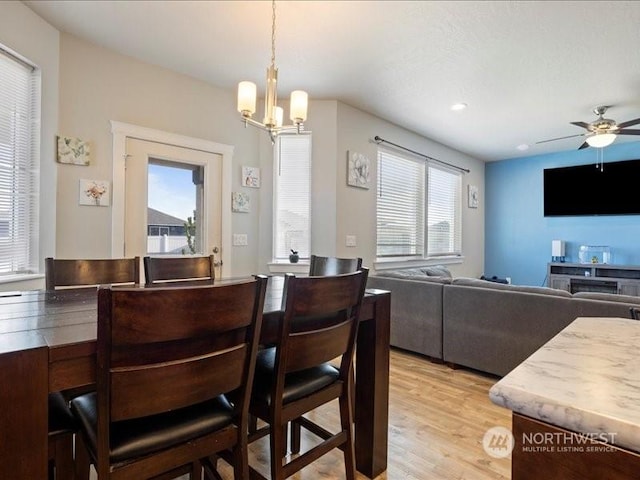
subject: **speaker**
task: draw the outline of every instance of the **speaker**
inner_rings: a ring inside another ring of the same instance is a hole
[[[562,240],[552,240],[551,251],[552,249],[552,261],[557,261],[564,262],[565,252],[565,242]]]

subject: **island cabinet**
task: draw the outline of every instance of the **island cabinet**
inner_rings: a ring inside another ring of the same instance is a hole
[[[514,449],[512,453],[512,480],[530,480],[551,479],[574,480],[627,480],[640,478],[640,454],[616,446],[606,442],[616,435],[605,432],[584,434],[557,427],[539,420],[513,413],[513,423]]]
[[[510,443],[501,437],[492,441],[492,445],[509,445],[512,450],[512,480],[560,479],[565,480],[626,480],[640,478],[640,376],[637,369],[637,349],[640,344],[640,321],[620,318],[579,317],[542,347],[493,386],[490,391],[490,398],[495,403],[513,411]]]

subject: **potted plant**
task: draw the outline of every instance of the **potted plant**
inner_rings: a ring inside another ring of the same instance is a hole
[[[289,255],[289,259],[291,263],[298,263],[299,259],[299,256],[298,251],[291,249],[291,254]]]

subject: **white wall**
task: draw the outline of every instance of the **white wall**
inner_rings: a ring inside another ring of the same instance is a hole
[[[40,243],[39,247],[41,271],[44,267],[44,257],[55,255],[56,205],[54,201],[56,184],[55,137],[58,129],[59,67],[59,32],[35,14],[21,2],[13,1],[2,1],[0,5],[0,43],[29,60],[40,68],[42,83],[41,123],[40,166]],[[7,290],[37,288],[44,285],[43,280],[0,284],[0,290]]]

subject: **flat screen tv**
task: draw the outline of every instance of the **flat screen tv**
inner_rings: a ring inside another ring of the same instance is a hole
[[[575,216],[598,215],[633,215],[640,214],[640,160],[623,161],[604,163],[601,168],[594,163],[584,165],[558,168],[544,169],[544,216]]]

